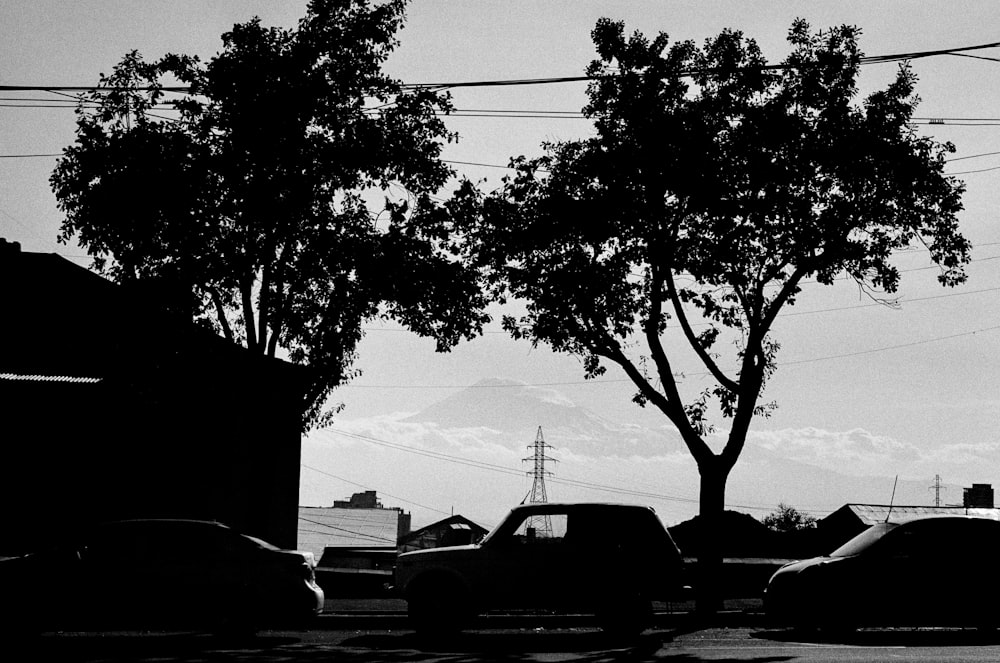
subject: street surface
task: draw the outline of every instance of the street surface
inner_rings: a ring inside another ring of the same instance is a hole
[[[839,637],[824,637],[765,627],[697,628],[678,626],[652,629],[631,643],[614,642],[583,621],[576,625],[554,623],[545,627],[500,623],[494,627],[471,630],[437,643],[424,640],[404,627],[390,623],[374,624],[375,628],[358,628],[347,621],[330,620],[309,631],[272,631],[244,640],[230,640],[212,635],[181,633],[50,633],[35,638],[5,642],[2,659],[11,663],[24,661],[95,662],[213,662],[262,663],[267,662],[410,663],[435,660],[446,663],[473,663],[478,661],[555,662],[665,661],[670,662],[719,661],[795,662],[964,661],[1000,661],[1000,634],[961,630],[870,630]]]

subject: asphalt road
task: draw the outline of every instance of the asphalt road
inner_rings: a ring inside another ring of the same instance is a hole
[[[23,661],[57,661],[70,663],[125,662],[208,662],[263,663],[267,662],[408,663],[436,661],[448,663],[473,663],[481,661],[540,662],[584,661],[589,663],[659,661],[689,662],[700,661],[816,662],[943,661],[1000,661],[1000,635],[960,630],[869,630],[838,638],[811,636],[784,629],[769,629],[758,626],[697,628],[680,624],[652,629],[631,643],[615,642],[582,620],[577,624],[547,622],[544,626],[501,621],[436,642],[424,640],[408,629],[372,624],[373,628],[326,628],[297,631],[269,631],[250,639],[230,640],[209,635],[185,633],[51,633],[27,640],[3,642],[0,658],[11,663]]]

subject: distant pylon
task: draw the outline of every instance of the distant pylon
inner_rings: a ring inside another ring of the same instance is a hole
[[[545,450],[554,448],[544,442],[541,425],[539,425],[534,443],[527,448],[534,450],[533,456],[523,459],[523,462],[533,461],[533,469],[526,474],[533,477],[532,487],[527,501],[531,503],[547,503],[546,489],[544,480],[546,475],[552,476],[552,473],[545,470],[545,461],[557,462],[556,460],[545,455]],[[525,524],[525,528],[534,528],[535,535],[541,537],[553,537],[553,531],[550,517],[546,515],[531,516]]]
[[[936,474],[934,478],[934,483],[931,488],[935,493],[934,506],[937,507],[941,506],[940,497],[941,491],[943,487],[941,483],[941,479],[940,475]]]

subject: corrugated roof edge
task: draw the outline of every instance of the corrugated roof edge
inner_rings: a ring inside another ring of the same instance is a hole
[[[13,381],[42,382],[58,382],[82,384],[96,384],[102,382],[103,378],[97,377],[57,375],[43,375],[37,374],[29,375],[10,373],[0,373],[0,380]]]

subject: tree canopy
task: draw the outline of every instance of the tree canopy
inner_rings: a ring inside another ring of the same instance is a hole
[[[467,259],[488,270],[492,295],[524,300],[527,314],[503,320],[511,335],[582,357],[586,378],[600,376],[610,364],[619,366],[636,386],[635,402],[658,408],[678,430],[701,472],[701,513],[714,517],[723,512],[726,479],[742,451],[752,420],[774,407],[760,399],[775,368],[779,345],[771,330],[779,310],[796,302],[806,278],[828,285],[845,274],[871,293],[896,291],[900,275],[892,260],[894,251],[915,245],[926,247],[944,285],[962,283],[970,246],[957,227],[963,185],[943,173],[946,155],[954,149],[917,133],[910,123],[916,103],[914,72],[904,64],[890,85],[858,101],[859,30],[847,25],[815,33],[805,21],[795,21],[788,34],[790,53],[778,67],[769,65],[753,40],[729,29],[701,44],[626,34],[623,23],[602,18],[591,33],[599,56],[586,70],[592,79],[584,114],[594,122],[595,134],[590,138],[545,144],[543,157],[512,159],[516,172],[488,195],[468,181],[439,213],[459,221]],[[705,389],[687,383],[675,367],[683,356],[697,357],[710,379]],[[717,453],[708,443],[708,434],[725,422],[725,445]]]
[[[355,350],[366,322],[380,315],[391,316],[421,335],[434,336],[441,351],[481,330],[483,299],[474,274],[455,258],[447,221],[411,213],[452,175],[440,158],[442,145],[457,138],[447,131],[440,116],[451,108],[447,94],[408,89],[382,73],[381,66],[398,42],[395,36],[404,19],[405,0],[312,0],[296,29],[267,28],[255,18],[223,35],[223,49],[208,61],[176,53],[148,63],[136,52],[129,53],[78,106],[76,141],[66,149],[50,179],[64,217],[60,240],[76,239],[94,258],[95,266],[121,283],[141,283],[169,306],[259,353],[275,356],[280,352],[313,370],[304,406],[304,428],[316,424],[331,389],[354,376]],[[185,93],[172,92],[170,84],[179,82]]]
[[[793,507],[782,502],[778,504],[777,509],[764,517],[762,521],[763,525],[772,530],[778,532],[791,532],[815,527],[816,523],[816,518],[808,514],[803,513]]]

